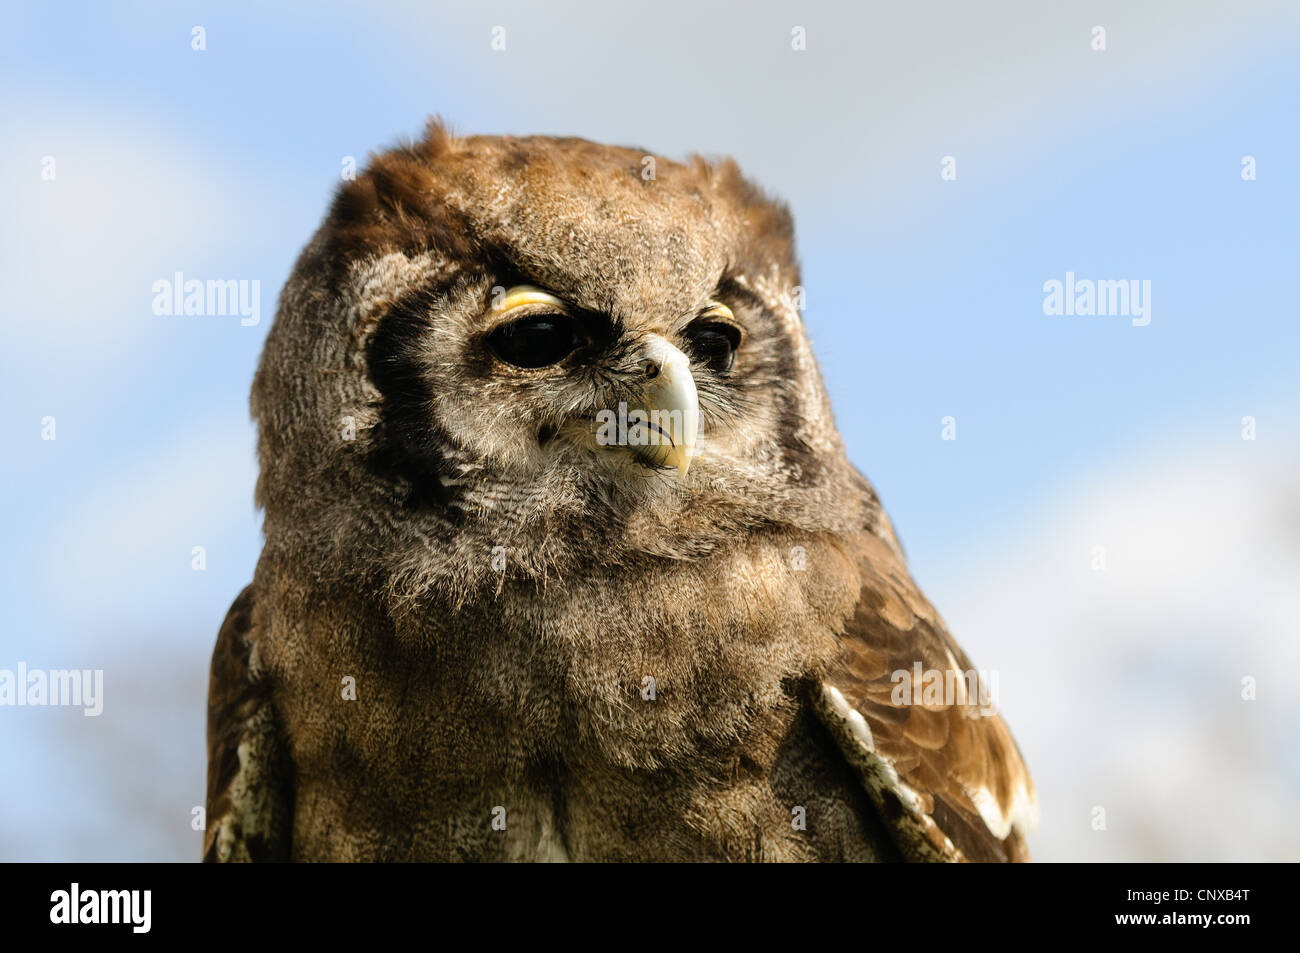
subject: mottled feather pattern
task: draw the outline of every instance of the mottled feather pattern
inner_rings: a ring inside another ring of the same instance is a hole
[[[907,573],[897,551],[878,538],[863,535],[861,542],[862,597],[845,630],[841,656],[825,681],[865,719],[873,749],[919,797],[920,812],[936,821],[966,858],[974,860],[1026,859],[1024,837],[1037,818],[1033,785],[1016,746],[1002,719],[976,696],[926,703],[919,686],[907,705],[895,700],[901,673],[910,680],[918,662],[924,672],[967,674],[976,670]],[[961,678],[950,682],[961,690],[967,683]]]
[[[209,765],[204,851],[205,861],[267,861],[288,859],[288,821],[290,809],[290,770],[273,707],[271,687],[256,666],[255,590],[250,585],[236,599],[220,632],[212,663],[208,708],[208,743]]]

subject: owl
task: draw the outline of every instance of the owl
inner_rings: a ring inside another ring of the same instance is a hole
[[[252,388],[265,542],[252,582],[236,600],[217,636],[209,690],[206,860],[487,861],[1023,861],[1037,800],[1022,758],[980,676],[910,576],[903,553],[873,488],[847,459],[801,318],[802,289],[789,210],[745,179],[732,161],[678,161],[574,138],[457,136],[435,119],[421,139],[378,154],[339,194],[285,285]]]

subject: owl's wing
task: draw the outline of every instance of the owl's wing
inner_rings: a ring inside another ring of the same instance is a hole
[[[236,598],[220,630],[211,665],[207,729],[208,764],[206,823],[203,859],[207,862],[288,860],[292,821],[291,779],[285,745],[279,733],[268,679],[259,671],[254,587],[250,585]]]
[[[910,577],[897,545],[870,534],[844,554],[860,566],[862,586],[856,611],[844,629],[840,659],[813,693],[812,706],[858,774],[870,798],[906,859],[921,861],[1028,861],[1025,834],[1038,820],[1034,786],[1008,728],[995,711],[987,676],[979,675]]]

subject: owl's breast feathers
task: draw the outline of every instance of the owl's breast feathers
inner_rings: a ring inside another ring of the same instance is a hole
[[[902,858],[920,861],[1027,861],[1026,834],[1037,820],[1034,787],[1012,737],[987,692],[987,675],[976,672],[910,577],[895,546],[874,534],[863,534],[837,544],[841,553],[857,564],[861,589],[856,608],[839,633],[839,653],[820,682],[812,681],[804,706],[823,723]],[[208,819],[203,859],[211,861],[288,859],[293,819],[292,766],[272,691],[258,661],[258,638],[264,638],[251,585],[235,602],[221,630],[213,660],[209,705]]]

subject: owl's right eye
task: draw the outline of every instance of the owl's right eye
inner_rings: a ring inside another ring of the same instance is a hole
[[[499,326],[488,335],[486,344],[495,355],[507,363],[520,368],[535,369],[555,364],[571,353],[577,347],[578,337],[573,321],[564,314],[545,313],[519,319]]]

